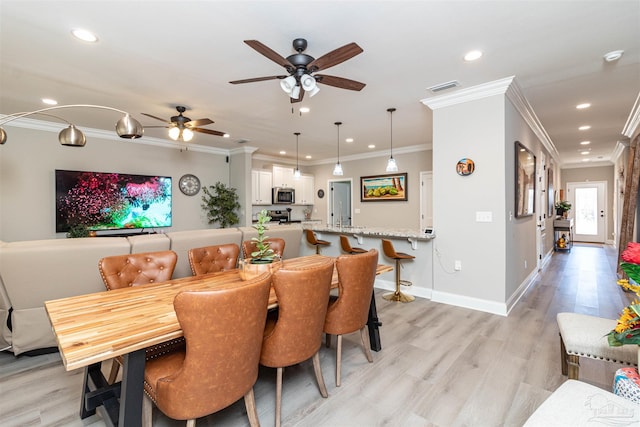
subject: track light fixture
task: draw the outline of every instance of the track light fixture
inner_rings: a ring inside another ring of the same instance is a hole
[[[334,168],[333,173],[334,176],[342,176],[343,174],[343,170],[340,162],[339,155],[339,145],[340,141],[339,132],[339,126],[343,123],[341,122],[335,122],[334,124],[336,125],[337,129],[337,162]]]
[[[388,108],[387,110],[390,114],[390,143],[391,141],[390,148],[391,148],[390,153],[390,157],[387,164],[386,171],[389,172],[396,172],[398,171],[398,167],[394,158],[393,157],[393,134],[392,115],[395,110],[397,109],[393,108]]]
[[[62,130],[59,134],[59,141],[62,145],[71,146],[84,146],[86,142],[84,134],[72,124],[61,118],[50,114],[46,114],[47,111],[68,108],[94,108],[115,111],[125,115],[117,121],[115,128],[117,133],[121,138],[130,139],[134,139],[142,137],[144,130],[143,126],[128,113],[124,111],[114,108],[105,106],[85,104],[75,104],[73,105],[67,105],[55,106],[29,112],[16,113],[0,119],[0,126],[12,121],[18,119],[31,115],[37,114],[55,117],[68,123],[69,127]],[[0,127],[0,144],[4,144],[7,140],[7,135],[4,129]]]

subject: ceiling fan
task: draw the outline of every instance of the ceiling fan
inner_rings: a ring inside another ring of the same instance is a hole
[[[162,126],[143,126],[146,128],[162,127],[169,128],[169,135],[172,140],[181,140],[187,142],[193,138],[193,132],[204,133],[219,136],[223,136],[227,133],[214,130],[198,127],[214,123],[213,121],[207,118],[193,120],[183,115],[187,108],[183,106],[175,106],[179,114],[170,118],[170,121],[145,113],[141,113],[144,115],[164,122],[168,125]]]
[[[238,84],[279,79],[282,89],[289,94],[292,103],[301,102],[305,92],[309,92],[310,96],[315,95],[319,90],[317,83],[323,84],[349,90],[359,91],[366,87],[364,83],[336,76],[313,74],[318,71],[323,70],[341,63],[363,52],[362,48],[353,42],[336,49],[316,59],[304,53],[307,47],[307,39],[297,38],[292,43],[296,53],[285,58],[262,43],[256,40],[245,40],[244,42],[262,55],[284,67],[289,75],[278,75],[231,81],[230,84]]]

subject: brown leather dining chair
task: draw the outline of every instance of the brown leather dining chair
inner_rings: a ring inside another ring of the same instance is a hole
[[[378,258],[378,250],[372,249],[364,254],[339,256],[336,260],[336,267],[339,279],[339,294],[337,298],[330,301],[324,325],[324,331],[327,335],[327,347],[331,344],[330,335],[337,335],[336,366],[336,386],[340,386],[341,374],[342,336],[359,330],[365,356],[370,363],[374,362],[369,347],[369,339],[366,326],[376,273]]]
[[[149,252],[119,255],[102,258],[99,262],[99,271],[107,290],[111,290],[152,283],[161,283],[171,279],[177,262],[177,254],[173,251],[168,251]],[[184,340],[181,338],[146,348],[146,358],[149,359],[184,346]],[[115,381],[122,361],[121,355],[113,359],[108,381],[111,385]]]
[[[360,248],[356,247],[352,247],[347,236],[345,235],[340,235],[340,241],[342,250],[347,253],[350,254],[366,253],[368,251],[367,250]]]
[[[237,265],[240,249],[237,244],[233,243],[216,245],[190,249],[188,252],[189,263],[193,276],[203,275],[216,272],[235,269]]]
[[[314,372],[322,397],[328,396],[320,365],[319,350],[322,344],[323,326],[326,313],[334,266],[333,259],[327,258],[320,265],[308,268],[294,269],[281,268],[272,275],[272,282],[278,301],[278,319],[269,318],[265,327],[260,363],[265,367],[277,368],[275,426],[279,427],[281,422],[282,381],[284,368],[313,358]]]
[[[285,245],[285,240],[281,238],[269,238],[264,241],[269,242],[269,247],[273,250],[276,255],[283,257],[284,253]],[[246,240],[242,242],[243,254],[244,258],[250,258],[252,253],[257,251],[256,242],[252,240]]]
[[[195,426],[196,419],[216,412],[229,406],[244,396],[244,400],[250,425],[254,427],[259,426],[253,388],[258,376],[260,355],[265,324],[270,287],[270,273],[264,273],[254,279],[211,290],[183,291],[174,298],[174,308],[186,342],[186,350],[173,352],[151,360],[146,363],[144,376],[143,425],[151,426],[153,403],[168,417],[178,420],[187,420],[187,426]]]

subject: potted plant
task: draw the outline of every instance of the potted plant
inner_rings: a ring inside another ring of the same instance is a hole
[[[559,201],[555,203],[556,212],[558,216],[561,216],[565,218],[567,217],[567,213],[571,208],[571,204],[567,201]]]
[[[272,220],[265,208],[257,214],[257,223],[252,226],[258,231],[258,236],[251,239],[255,244],[257,250],[250,254],[250,258],[239,260],[239,268],[240,274],[243,280],[247,280],[266,271],[270,271],[272,273],[281,267],[282,261],[280,257],[275,254],[274,250],[270,248],[270,243],[267,241],[268,237],[264,234],[268,227],[267,223]]]
[[[231,188],[218,181],[214,186],[204,187],[202,189],[204,193],[202,197],[203,203],[201,206],[207,214],[209,224],[218,223],[221,228],[225,228],[239,223],[239,217],[235,211],[241,207],[238,201],[238,196],[235,188]]]

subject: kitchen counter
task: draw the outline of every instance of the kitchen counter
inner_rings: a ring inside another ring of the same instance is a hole
[[[434,232],[429,233],[425,233],[421,230],[381,227],[371,227],[349,226],[339,227],[320,224],[316,222],[307,222],[302,222],[303,229],[310,229],[319,232],[343,234],[351,234],[355,236],[381,237],[400,238],[405,238],[421,240],[430,240],[436,237],[435,236]]]
[[[401,228],[351,226],[347,227],[336,227],[312,221],[302,221],[302,228],[313,230],[319,238],[330,242],[330,245],[322,247],[321,254],[336,257],[344,254],[341,248],[339,236],[344,234],[352,241],[350,245],[368,250],[375,247],[379,252],[379,263],[394,265],[395,260],[387,257],[382,250],[381,238],[391,239],[396,251],[410,254],[416,258],[402,263],[402,278],[414,282],[412,287],[403,287],[403,292],[424,298],[431,298],[433,289],[433,240],[436,236],[432,229],[430,233],[425,233],[421,230]],[[395,290],[395,271],[376,277],[375,287],[391,291]],[[315,254],[315,247],[309,244],[303,233],[301,245],[301,255]]]

